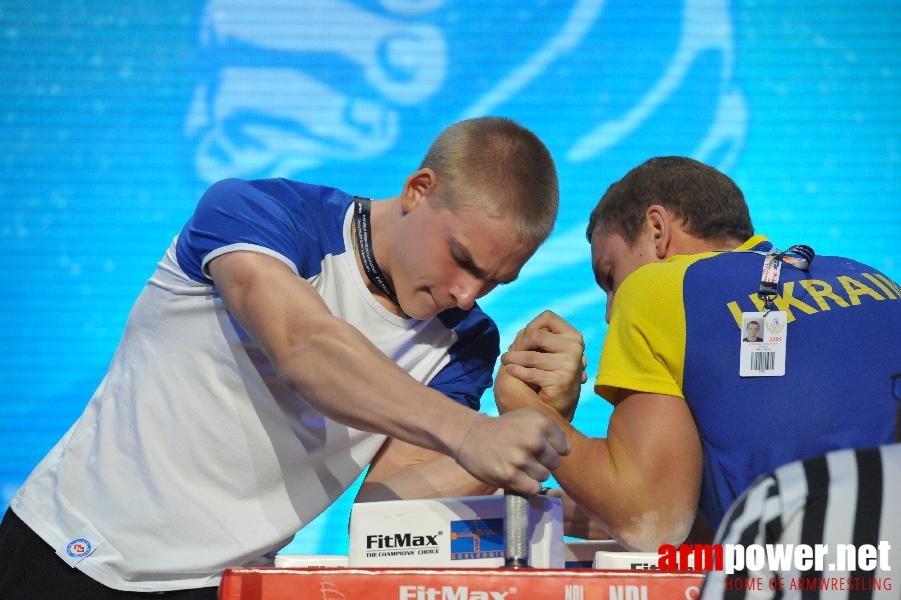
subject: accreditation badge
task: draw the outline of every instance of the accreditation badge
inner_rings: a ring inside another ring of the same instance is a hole
[[[739,376],[744,377],[785,376],[787,325],[787,312],[773,310],[765,312],[746,312],[742,314],[740,365]]]

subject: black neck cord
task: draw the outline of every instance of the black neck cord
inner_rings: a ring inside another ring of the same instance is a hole
[[[365,272],[370,281],[387,297],[394,303],[400,305],[395,291],[389,280],[385,277],[376,261],[372,248],[372,241],[370,221],[370,199],[356,197],[355,202],[354,216],[355,222],[355,234],[357,245],[360,251],[360,257]]]

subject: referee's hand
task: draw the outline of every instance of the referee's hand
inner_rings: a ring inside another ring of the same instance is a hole
[[[540,492],[542,484],[559,464],[561,456],[568,454],[569,448],[563,429],[535,408],[521,408],[495,418],[479,414],[465,434],[455,455],[456,461],[474,476],[485,483],[524,495],[533,495]]]

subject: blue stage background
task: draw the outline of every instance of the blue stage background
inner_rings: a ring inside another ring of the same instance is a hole
[[[546,307],[557,311],[585,332],[592,378],[605,330],[603,296],[593,283],[584,231],[588,214],[608,184],[651,155],[687,154],[726,170],[745,191],[757,229],[780,246],[808,243],[820,254],[849,254],[900,279],[901,203],[901,5],[895,0],[838,1],[702,0],[455,1],[451,0],[272,1],[36,0],[26,3],[1,0],[0,5],[0,282],[0,506],[4,506],[35,464],[76,418],[106,370],[132,301],[207,184],[224,177],[282,176],[323,183],[375,198],[394,196],[439,129],[461,118],[486,114],[508,115],[530,127],[547,142],[558,162],[563,206],[555,232],[515,284],[499,289],[482,304],[499,321],[504,346],[527,320]],[[351,492],[298,535],[288,551],[298,553],[345,553]],[[585,385],[575,423],[588,433],[604,435],[610,408]]]

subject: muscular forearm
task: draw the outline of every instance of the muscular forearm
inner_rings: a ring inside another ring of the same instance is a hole
[[[691,524],[696,504],[700,474],[692,472],[692,463],[700,458],[689,452],[674,452],[667,438],[670,432],[656,422],[657,416],[665,421],[666,411],[643,405],[646,400],[639,395],[615,411],[608,426],[608,438],[591,438],[581,433],[554,409],[540,400],[536,392],[524,382],[512,376],[510,371],[502,367],[495,382],[495,397],[501,412],[527,406],[538,408],[559,424],[566,434],[571,451],[554,471],[554,476],[564,490],[587,512],[601,521],[605,529],[625,545],[634,548],[656,550],[660,544],[681,541]],[[679,407],[683,400],[675,398],[660,404],[665,407]],[[642,422],[656,423],[661,431],[653,430]],[[691,439],[690,435],[674,434],[673,439]]]
[[[473,419],[486,417],[456,403],[442,394],[419,383],[384,355],[353,327],[335,319],[324,319],[316,331],[293,340],[274,356],[276,367],[302,396],[333,419],[362,430],[374,431],[452,456],[458,448],[463,436]]]
[[[417,381],[384,354],[352,325],[335,317],[310,283],[294,274],[275,258],[237,251],[213,259],[208,267],[227,309],[268,357],[277,371],[304,399],[332,419],[362,430],[376,432],[450,456],[478,479],[523,493],[535,493],[566,450],[564,433],[538,411],[522,410],[497,419],[477,413]]]
[[[245,253],[232,253],[211,261],[210,270],[229,311],[268,356],[279,373],[308,402],[333,419],[362,430],[378,432],[453,456],[474,418],[485,418],[419,383],[386,356],[355,327],[334,316],[309,283],[289,273],[284,265],[273,259]]]
[[[615,442],[602,438],[590,438],[581,433],[558,415],[554,418],[564,427],[571,449],[570,455],[562,459],[559,467],[554,472],[554,477],[571,498],[587,513],[601,521],[604,529],[625,546],[639,550],[656,552],[662,543],[680,543],[687,534],[694,515],[670,501],[669,490],[658,481],[650,480],[642,473],[642,469],[616,448]]]
[[[458,497],[490,495],[495,493],[498,489],[476,479],[448,457],[440,456],[434,460],[401,469],[376,480],[368,478],[361,486],[355,502],[366,502],[405,499]]]

